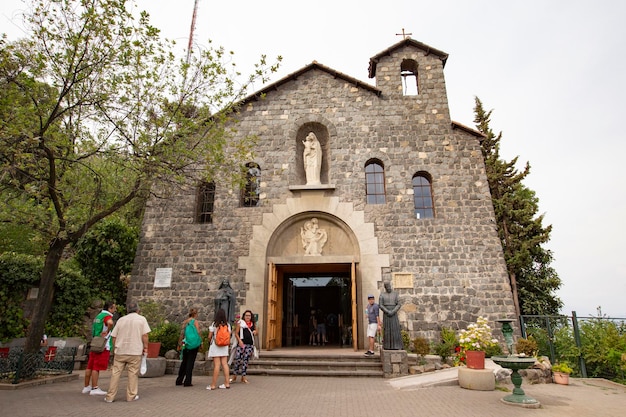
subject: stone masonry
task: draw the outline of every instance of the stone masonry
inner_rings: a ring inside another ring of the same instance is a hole
[[[129,291],[129,298],[158,301],[165,304],[171,320],[182,321],[192,305],[200,308],[200,319],[205,327],[212,319],[213,298],[222,279],[228,278],[237,295],[239,311],[249,308],[259,313],[262,344],[268,310],[268,264],[297,266],[301,264],[356,265],[356,311],[362,312],[368,293],[379,294],[383,282],[390,279],[401,296],[400,322],[412,337],[421,336],[436,342],[443,326],[461,330],[480,315],[488,317],[495,329],[495,319],[514,317],[513,300],[497,230],[480,146],[481,134],[450,120],[444,75],[447,54],[411,39],[405,39],[370,59],[369,76],[377,81],[375,87],[315,62],[243,100],[236,135],[258,135],[254,161],[261,169],[259,206],[241,207],[239,190],[217,182],[213,223],[196,223],[197,184],[190,184],[172,199],[148,201]],[[322,186],[307,187],[302,164],[302,140],[309,131],[315,131],[323,148]],[[301,223],[314,216],[330,235],[321,257],[305,257],[299,241]],[[414,215],[412,179],[416,173],[424,173],[431,178],[435,217],[418,219]],[[386,204],[366,204],[365,165],[374,158],[384,166]],[[418,95],[403,96],[400,68],[406,60],[417,64]],[[156,268],[171,268],[171,286],[154,288]],[[361,349],[366,341],[362,314],[357,314],[358,344]]]

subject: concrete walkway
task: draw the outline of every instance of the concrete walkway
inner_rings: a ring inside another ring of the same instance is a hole
[[[522,386],[526,393],[541,402],[542,407],[538,409],[524,409],[502,403],[500,399],[508,393],[500,390],[482,392],[462,389],[455,382],[454,369],[417,376],[412,376],[388,380],[373,378],[287,377],[267,376],[249,376],[250,384],[235,383],[227,390],[206,391],[209,376],[193,377],[194,387],[175,386],[175,375],[153,378],[141,378],[139,389],[140,400],[129,403],[124,401],[126,378],[122,379],[116,402],[107,405],[102,397],[81,394],[84,371],[77,371],[79,379],[12,390],[0,390],[0,409],[3,416],[55,416],[116,415],[184,417],[202,416],[299,417],[324,417],[383,416],[404,417],[425,416],[448,417],[529,417],[596,417],[622,417],[626,415],[626,387],[605,380],[585,379],[573,379],[572,385],[545,384]],[[108,387],[110,375],[109,370],[101,375],[101,387]]]

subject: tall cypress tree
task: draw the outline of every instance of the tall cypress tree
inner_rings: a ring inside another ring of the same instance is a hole
[[[553,259],[552,252],[541,246],[549,241],[552,226],[542,226],[544,215],[538,215],[538,199],[533,191],[521,183],[531,171],[528,161],[522,171],[515,168],[517,157],[508,162],[501,158],[500,153],[501,132],[496,136],[489,125],[492,111],[485,112],[481,100],[475,97],[474,121],[478,130],[486,136],[481,145],[499,233],[512,289],[517,314],[534,315],[547,315],[558,314],[563,303],[554,293],[561,285],[561,281],[556,272],[550,265]]]

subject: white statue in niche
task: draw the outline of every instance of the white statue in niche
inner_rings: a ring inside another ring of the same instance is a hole
[[[305,171],[307,185],[316,185],[321,184],[320,179],[322,160],[322,151],[320,143],[314,132],[309,132],[304,141],[302,142],[304,146],[303,159],[303,163]]]
[[[304,256],[319,256],[322,254],[322,250],[327,240],[327,231],[319,228],[318,222],[318,218],[311,218],[310,220],[306,221],[303,227],[301,227],[301,235],[303,248],[304,248]]]

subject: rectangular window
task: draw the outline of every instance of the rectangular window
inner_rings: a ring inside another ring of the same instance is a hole
[[[212,182],[201,184],[198,190],[197,206],[197,210],[196,221],[199,223],[212,223],[212,221],[214,210],[215,188],[215,184]]]

